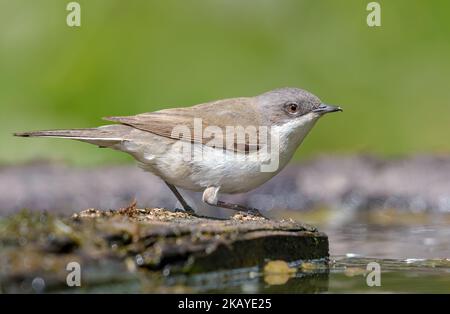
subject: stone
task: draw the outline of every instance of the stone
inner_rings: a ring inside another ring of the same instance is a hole
[[[287,263],[302,260],[327,260],[329,256],[327,236],[312,226],[289,220],[271,220],[239,213],[228,219],[209,218],[160,208],[139,209],[133,204],[127,208],[104,211],[93,209],[85,210],[70,217],[59,217],[48,214],[23,212],[0,220],[0,242],[2,247],[0,281],[5,291],[15,291],[10,286],[20,285],[39,276],[45,280],[47,292],[53,289],[69,289],[65,285],[68,274],[66,267],[69,263],[78,263],[81,268],[81,287],[87,283],[93,286],[99,276],[126,277],[128,273],[144,272],[161,274],[165,276],[172,274],[197,274],[257,266],[261,268],[269,261],[283,261]]]

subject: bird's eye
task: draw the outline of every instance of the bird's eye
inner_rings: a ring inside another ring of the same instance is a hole
[[[295,103],[288,103],[286,106],[286,111],[291,114],[293,114],[297,113],[299,109],[299,105]]]

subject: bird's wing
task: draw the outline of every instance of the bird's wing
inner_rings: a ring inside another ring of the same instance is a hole
[[[106,117],[104,119],[108,121],[118,122],[145,131],[176,140],[184,140],[193,143],[200,143],[212,147],[221,148],[237,152],[245,152],[258,150],[261,144],[247,136],[238,138],[235,133],[231,142],[226,141],[227,136],[231,137],[230,133],[227,133],[227,127],[241,127],[254,126],[257,132],[261,122],[261,115],[256,111],[251,98],[235,98],[211,102],[190,107],[180,108],[166,109],[154,112],[140,114],[132,116]],[[256,138],[259,139],[258,132]]]

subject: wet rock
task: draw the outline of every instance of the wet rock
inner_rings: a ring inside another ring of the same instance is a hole
[[[0,219],[0,247],[2,251],[0,258],[0,291],[24,291],[23,284],[31,291],[55,291],[66,288],[67,264],[74,262],[79,264],[87,281],[83,285],[95,286],[117,280],[117,276],[122,276],[126,280],[137,280],[142,272],[146,274],[158,274],[163,277],[169,274],[193,274],[248,267],[262,266],[269,260],[281,260],[285,263],[299,260],[328,259],[328,237],[314,227],[289,220],[281,220],[275,221],[243,214],[236,214],[230,219],[215,219],[157,208],[147,209],[140,209],[133,205],[123,209],[103,211],[92,209],[85,210],[70,217],[58,217],[46,214],[44,220],[40,214],[25,211],[7,218]]]
[[[78,247],[78,243],[73,239],[69,237],[56,237],[52,235],[48,237],[48,241],[43,245],[43,249],[45,252],[54,253],[58,253],[63,254],[72,252],[72,251]]]

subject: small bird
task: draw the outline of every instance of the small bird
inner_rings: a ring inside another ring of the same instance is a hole
[[[330,112],[343,111],[340,107],[323,104],[317,96],[298,88],[280,88],[252,97],[244,97],[218,100],[189,107],[168,109],[131,116],[106,117],[105,120],[118,123],[101,126],[96,128],[35,131],[13,134],[22,137],[47,137],[72,139],[128,153],[136,159],[141,168],[158,176],[163,180],[174,194],[185,211],[194,214],[195,212],[184,199],[177,188],[203,192],[202,200],[209,205],[240,211],[262,216],[258,209],[230,203],[219,200],[219,192],[227,194],[242,193],[252,190],[269,180],[283,169],[319,118]]]

